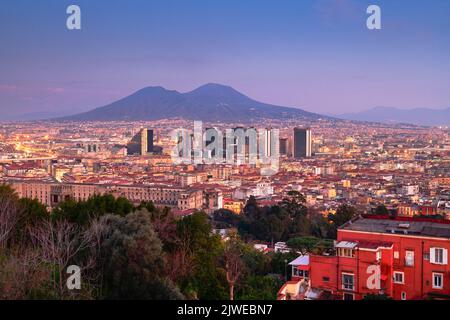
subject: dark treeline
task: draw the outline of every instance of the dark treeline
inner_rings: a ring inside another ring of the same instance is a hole
[[[242,215],[236,215],[227,210],[220,210],[214,213],[214,220],[217,228],[228,228],[232,227],[236,228],[244,240],[249,241],[255,240],[267,242],[272,244],[279,241],[291,241],[297,238],[306,238],[312,241],[316,239],[318,243],[330,243],[322,239],[335,239],[337,234],[337,228],[357,215],[354,207],[346,205],[342,205],[338,208],[336,213],[325,216],[306,207],[304,196],[297,191],[292,191],[277,205],[260,207],[254,197],[250,197],[244,209]]]
[[[175,217],[169,208],[157,208],[151,203],[143,203],[136,207],[124,198],[115,198],[111,195],[98,196],[79,202],[68,200],[62,203],[50,213],[36,200],[20,199],[9,186],[0,186],[0,299],[231,299],[274,299],[282,281],[285,256],[280,254],[267,255],[257,251],[242,241],[238,235],[231,235],[228,242],[222,241],[219,235],[213,233],[210,217],[202,211],[181,219]],[[82,290],[69,290],[66,284],[67,268],[73,264],[82,269]]]
[[[271,207],[259,207],[254,198],[249,200],[241,217],[222,210],[215,213],[212,218],[201,211],[183,218],[176,218],[169,208],[157,208],[151,202],[133,206],[126,198],[116,198],[111,195],[96,196],[84,201],[66,200],[50,213],[36,200],[20,199],[9,186],[0,186],[0,299],[252,299],[275,299],[286,272],[286,262],[295,258],[297,253],[261,253],[253,248],[250,240],[273,242],[287,239],[291,247],[303,252],[319,251],[330,245],[328,238],[333,238],[338,225],[348,220],[355,213],[349,208],[343,208],[334,217],[324,218],[318,214],[308,213],[302,194],[292,193],[279,205]],[[67,268],[72,265],[81,267],[81,290],[69,290],[66,284]],[[221,237],[213,232],[213,226],[217,228],[226,227],[237,232],[230,232],[228,241],[222,241]]]

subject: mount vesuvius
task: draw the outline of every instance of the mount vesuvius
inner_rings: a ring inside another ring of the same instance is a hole
[[[250,98],[230,87],[218,84],[206,84],[190,92],[182,93],[160,87],[147,87],[111,104],[86,112],[57,119],[59,120],[82,121],[108,121],[127,120],[131,121],[179,118],[191,120],[214,121],[247,121],[259,119],[289,119],[293,118],[315,120],[329,117],[305,111],[301,109],[273,105],[259,102]]]

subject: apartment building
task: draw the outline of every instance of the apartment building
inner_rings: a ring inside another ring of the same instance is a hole
[[[301,293],[297,292],[290,296],[294,299],[306,299],[310,297],[317,299],[330,299],[359,300],[370,294],[378,295],[383,294],[398,300],[425,299],[429,298],[450,299],[450,267],[448,261],[448,252],[450,248],[450,221],[421,218],[390,218],[366,215],[349,222],[339,229],[334,254],[316,255],[310,254],[302,265],[292,264],[292,280],[300,283],[302,288],[306,285],[308,289]],[[290,283],[289,287],[295,287]]]
[[[196,209],[202,209],[203,203],[203,194],[202,190],[187,188],[151,185],[122,185],[90,184],[59,183],[18,181],[16,182],[10,182],[10,184],[20,197],[24,197],[38,200],[49,208],[53,208],[63,201],[69,199],[82,200],[86,200],[95,195],[113,194],[116,197],[124,197],[136,204],[145,201],[151,201],[158,206],[166,206],[176,208],[181,210]]]

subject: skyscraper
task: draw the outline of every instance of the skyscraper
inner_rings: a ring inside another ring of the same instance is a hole
[[[139,131],[132,139],[127,145],[127,155],[145,155],[148,153],[152,153],[154,148],[153,145],[153,131],[145,128]]]
[[[279,141],[279,151],[280,155],[287,155],[288,153],[288,139],[286,138],[280,138]]]
[[[264,149],[265,147],[264,153],[267,157],[271,157],[272,155],[272,129],[266,129],[264,132]]]
[[[312,153],[312,140],[311,129],[309,128],[295,128],[294,131],[294,157],[297,158],[302,158],[311,157]]]

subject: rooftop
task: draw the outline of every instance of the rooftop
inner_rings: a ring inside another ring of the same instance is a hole
[[[396,234],[422,236],[441,238],[446,238],[450,239],[450,225],[447,221],[432,219],[397,218],[393,218],[374,216],[365,215],[348,222],[341,227],[340,230],[360,231],[377,233]]]

